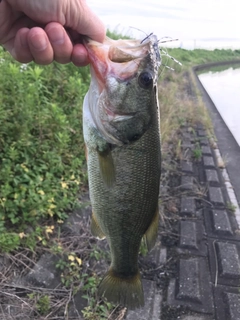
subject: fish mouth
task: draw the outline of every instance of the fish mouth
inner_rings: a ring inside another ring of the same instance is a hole
[[[113,123],[125,121],[132,119],[135,116],[137,112],[123,113],[118,113],[114,112],[109,108],[105,106],[104,109],[104,110],[108,117],[109,122],[115,122]]]
[[[90,62],[90,67],[98,79],[100,92],[106,83],[107,76],[111,75],[116,78],[120,81],[125,81],[130,78],[137,73],[139,66],[141,62],[149,53],[149,47],[148,43],[150,40],[143,43],[139,40],[113,40],[106,37],[103,43],[99,43],[87,37],[82,40],[87,51]]]

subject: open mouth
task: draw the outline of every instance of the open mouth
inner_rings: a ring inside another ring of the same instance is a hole
[[[120,122],[128,120],[132,118],[136,115],[136,112],[126,113],[116,113],[114,112],[110,109],[106,107],[104,109],[107,115],[110,122]]]

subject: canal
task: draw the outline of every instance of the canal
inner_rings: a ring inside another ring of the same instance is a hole
[[[234,137],[240,147],[240,64],[236,64],[232,65],[213,67],[209,69],[202,70],[198,72],[198,76],[200,81],[209,95],[216,107],[218,111]]]

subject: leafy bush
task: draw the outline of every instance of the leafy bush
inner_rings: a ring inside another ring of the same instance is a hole
[[[27,65],[14,62],[7,53],[0,49],[0,177],[0,232],[3,232],[6,227],[10,228],[14,226],[14,232],[20,232],[25,229],[27,223],[36,223],[39,218],[53,216],[64,218],[67,209],[71,209],[76,202],[79,187],[86,182],[84,147],[82,132],[82,105],[84,96],[88,88],[90,79],[88,68],[77,68],[72,65],[59,65],[54,63],[46,67],[41,67],[31,63]],[[1,242],[0,247],[4,247]]]

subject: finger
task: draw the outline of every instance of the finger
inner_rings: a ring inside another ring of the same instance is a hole
[[[46,33],[43,29],[38,27],[34,27],[29,31],[27,39],[31,54],[32,54],[34,61],[38,64],[47,65],[45,64],[50,64],[53,60],[54,56],[53,49],[48,38]]]
[[[72,62],[77,66],[87,66],[85,65],[89,64],[88,56],[87,52],[85,48],[82,44],[78,44],[74,45],[72,53]]]
[[[33,57],[30,51],[27,38],[28,38],[28,34],[30,30],[27,28],[22,28],[17,32],[14,43],[14,52],[13,54],[15,59],[20,62],[23,63],[27,63],[32,61],[33,59]]]
[[[48,37],[54,52],[54,60],[55,60],[60,63],[67,63],[71,61],[71,58],[73,47],[72,43],[67,33],[60,23],[53,22],[48,24],[45,28]]]

